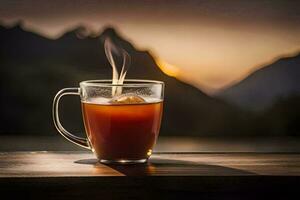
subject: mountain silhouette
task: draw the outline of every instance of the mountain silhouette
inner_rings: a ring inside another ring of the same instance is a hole
[[[30,32],[25,31],[18,25],[11,28],[0,27],[0,54],[1,76],[0,85],[1,91],[0,102],[2,114],[0,132],[5,133],[24,133],[51,134],[55,131],[52,123],[51,114],[52,100],[57,91],[66,87],[78,87],[79,81],[95,79],[111,79],[111,68],[105,56],[103,45],[104,38],[109,37],[127,51],[130,55],[132,60],[131,65],[127,74],[127,78],[160,80],[166,83],[165,94],[164,112],[161,135],[208,135],[237,134],[243,132],[244,124],[247,119],[234,107],[222,101],[208,96],[200,90],[173,77],[168,76],[161,71],[148,51],[137,50],[132,44],[119,35],[117,31],[111,27],[106,28],[101,34],[94,36],[84,35],[84,27],[79,27],[66,33],[55,41]],[[62,121],[68,130],[82,132],[82,120],[80,116],[80,109],[79,99],[74,97],[66,97],[62,103]]]
[[[258,110],[264,110],[271,107],[275,102],[281,98],[286,98],[290,96],[296,95],[300,95],[300,53],[297,56],[291,57],[282,58],[273,63],[262,68],[254,72],[244,79],[236,84],[230,87],[219,92],[217,96],[231,103],[239,106],[245,109],[260,111]]]

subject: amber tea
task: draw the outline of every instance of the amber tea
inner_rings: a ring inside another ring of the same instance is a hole
[[[82,102],[82,108],[85,127],[90,143],[96,155],[102,162],[106,160],[139,160],[147,158],[151,155],[154,144],[158,135],[161,121],[163,102],[124,104],[99,104]]]

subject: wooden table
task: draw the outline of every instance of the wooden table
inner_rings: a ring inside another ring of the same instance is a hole
[[[91,153],[85,152],[14,152],[6,153],[2,152],[0,156],[0,196],[12,199],[20,196],[24,199],[79,199],[86,198],[95,199],[129,199],[178,198],[196,197],[200,199],[269,199],[266,197],[281,197],[285,199],[300,194],[300,154],[284,153],[155,153],[147,164],[131,165],[108,165],[100,164]]]

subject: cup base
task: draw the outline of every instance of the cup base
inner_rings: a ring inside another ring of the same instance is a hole
[[[139,164],[146,163],[148,159],[147,158],[145,159],[131,160],[127,159],[123,159],[111,160],[102,159],[98,160],[101,162],[99,163],[108,164],[124,164],[122,165],[131,164]]]

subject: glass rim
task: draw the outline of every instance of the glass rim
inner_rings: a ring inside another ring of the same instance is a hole
[[[125,79],[123,84],[114,84],[112,83],[112,79],[101,79],[97,80],[90,80],[82,81],[78,84],[81,86],[94,86],[111,87],[116,86],[129,87],[127,86],[136,87],[148,87],[152,85],[164,85],[164,82],[155,80],[137,79]]]

